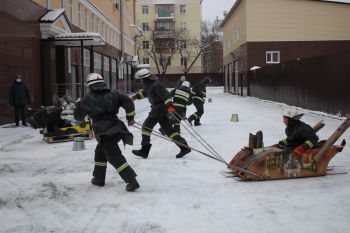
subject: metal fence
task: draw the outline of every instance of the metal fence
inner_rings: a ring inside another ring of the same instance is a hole
[[[260,98],[285,103],[289,105],[300,107],[307,109],[319,111],[344,116],[350,113],[350,96],[349,92],[350,82],[350,50],[338,53],[330,54],[319,57],[305,58],[295,60],[281,64],[266,67],[253,71],[249,71],[248,75],[249,85],[249,95]]]

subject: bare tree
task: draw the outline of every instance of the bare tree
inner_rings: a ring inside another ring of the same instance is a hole
[[[151,31],[151,36],[152,37],[148,38],[144,36],[139,39],[137,45],[137,52],[139,56],[142,52],[144,56],[150,58],[154,63],[157,70],[158,74],[165,74],[170,63],[172,58],[176,52],[176,48],[178,33],[174,30],[167,31],[165,30],[157,30],[157,28],[151,29],[149,26],[148,30]]]
[[[184,75],[188,73],[199,58],[204,55],[211,53],[215,50],[215,44],[220,40],[220,36],[218,32],[207,22],[203,22],[201,26],[202,30],[201,38],[195,37],[190,38],[185,34],[181,34],[178,39],[179,43],[178,44],[178,51],[181,57],[182,64],[183,68]]]

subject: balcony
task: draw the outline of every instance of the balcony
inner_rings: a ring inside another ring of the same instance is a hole
[[[172,19],[174,20],[175,18],[174,13],[168,12],[159,12],[157,13],[156,14],[156,20],[167,19]]]
[[[175,38],[175,34],[174,30],[158,30],[154,31],[154,38],[157,39],[171,39]]]

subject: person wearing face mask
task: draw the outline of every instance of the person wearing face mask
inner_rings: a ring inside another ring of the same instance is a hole
[[[29,91],[26,85],[24,84],[20,75],[16,75],[15,78],[14,82],[11,86],[8,94],[9,104],[14,107],[15,117],[15,122],[16,126],[19,126],[19,121],[21,120],[23,126],[27,126],[26,121],[26,105],[30,105],[31,104],[31,100]]]

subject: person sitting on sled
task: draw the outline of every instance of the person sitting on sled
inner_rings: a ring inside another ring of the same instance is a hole
[[[299,120],[305,114],[299,114],[298,111],[292,108],[286,108],[283,113],[283,121],[286,126],[285,132],[287,136],[287,138],[279,142],[279,146],[283,147],[283,153],[288,154],[292,153],[293,157],[297,157],[305,153],[305,151],[313,148],[319,139],[315,132],[313,131],[312,127],[305,123]]]

